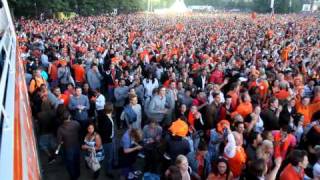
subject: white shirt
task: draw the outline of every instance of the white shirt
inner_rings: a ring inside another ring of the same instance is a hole
[[[107,116],[108,116],[110,120],[112,125],[112,130],[113,128],[110,138],[113,138],[114,136],[114,123],[112,117],[112,115],[111,114],[107,114]]]
[[[154,78],[154,83],[152,83],[153,80],[147,79],[149,80],[145,79],[143,81],[143,85],[145,89],[145,97],[151,97],[152,95],[152,91],[156,88],[158,88],[159,84],[158,85],[158,81],[156,78],[155,80]]]
[[[229,158],[233,158],[236,154],[236,148],[237,148],[236,144],[235,139],[232,133],[230,133],[230,135],[229,133],[227,137],[228,141],[228,142],[224,149],[224,154]]]
[[[208,101],[210,105],[212,103],[214,99],[212,95],[213,91],[210,91],[210,93],[208,97]],[[221,103],[224,103],[225,101],[224,94],[221,92],[219,92],[220,100]]]
[[[318,161],[313,167],[313,174],[315,180],[317,178],[320,179],[320,162]]]
[[[262,132],[264,129],[264,123],[259,114],[258,121],[256,123],[254,128],[255,132],[257,132],[262,133]]]
[[[202,82],[202,89],[205,89],[206,79],[206,77],[205,76],[201,76]]]
[[[101,93],[96,99],[95,106],[96,104],[96,110],[98,111],[99,110],[103,110],[105,105],[105,98]]]

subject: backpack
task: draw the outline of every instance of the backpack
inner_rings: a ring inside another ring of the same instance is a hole
[[[126,115],[129,125],[130,124],[134,123],[137,119],[137,115],[134,111],[132,107],[129,105],[128,105],[124,107],[124,111]]]

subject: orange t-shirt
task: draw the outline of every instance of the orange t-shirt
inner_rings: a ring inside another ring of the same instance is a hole
[[[214,173],[210,173],[207,179],[208,180],[233,180],[233,176],[231,172],[229,176],[227,179],[227,174],[221,175],[215,175]]]
[[[256,12],[252,12],[251,17],[253,20],[256,19],[257,15]]]
[[[180,32],[182,32],[184,29],[184,25],[180,23],[176,24],[176,29]]]
[[[280,131],[276,131],[278,130],[272,132],[274,139],[275,144],[274,147],[274,156],[275,158],[280,157],[283,159],[285,159],[286,156],[289,148],[292,147],[294,147],[296,144],[296,138],[292,134],[288,134],[283,143],[282,144],[280,143],[281,139],[281,135]]]
[[[267,38],[270,39],[271,39],[273,35],[273,31],[272,30],[268,30],[266,34],[267,34]]]
[[[62,100],[64,105],[67,106],[68,106],[69,102],[69,96],[65,94],[61,94],[59,98],[61,100]]]
[[[293,168],[292,164],[288,164],[281,173],[280,176],[279,180],[303,180],[304,178],[304,170],[302,170],[299,172],[298,172]]]
[[[244,167],[246,163],[247,157],[245,152],[243,148],[243,147],[239,146],[241,147],[238,146],[236,150],[236,153],[234,157],[232,158],[228,158],[228,164],[232,173],[235,178],[240,176]]]
[[[170,78],[169,80],[166,80],[163,84],[164,87],[168,88],[171,82]]]
[[[195,119],[194,115],[191,111],[190,113],[189,111],[188,118],[189,127],[194,127]]]
[[[311,119],[314,113],[320,110],[320,102],[315,103],[307,105],[307,106],[302,105],[302,104],[299,99],[296,104],[296,108],[297,112],[303,114],[304,116],[304,126],[308,125],[311,121]]]
[[[291,50],[291,49],[289,46],[287,47],[282,50],[281,57],[283,61],[287,61],[289,57],[289,54]]]
[[[258,84],[257,85],[256,81],[252,82],[249,86],[249,90],[250,89],[254,87],[258,87],[259,88],[259,92],[260,96],[265,97],[263,96],[267,95],[269,86],[267,82],[264,81]]]
[[[58,62],[55,63],[50,65],[50,74],[49,75],[51,80],[56,81],[54,80],[58,80],[58,67],[57,66]]]
[[[236,109],[232,114],[231,112],[231,117],[233,117],[237,114],[239,114],[244,118],[251,113],[252,113],[253,109],[252,104],[249,102],[243,102],[245,103],[240,103]]]
[[[235,109],[237,107],[238,103],[238,98],[239,96],[236,92],[230,91],[226,94],[230,96],[231,96],[231,105],[232,109]]]
[[[82,66],[78,64],[74,64],[72,67],[74,71],[75,78],[75,82],[82,83],[85,81],[85,70]]]

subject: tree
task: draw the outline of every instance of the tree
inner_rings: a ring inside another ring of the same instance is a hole
[[[272,1],[268,0],[253,0],[253,5],[252,9],[257,12],[262,13],[264,13],[271,12],[270,3]]]
[[[297,12],[301,11],[302,7],[302,3],[301,0],[280,0],[276,0],[275,3],[275,12],[278,13],[288,13]],[[290,1],[291,1],[291,8],[290,5]]]

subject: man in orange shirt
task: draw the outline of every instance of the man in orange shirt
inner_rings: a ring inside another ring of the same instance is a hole
[[[61,91],[59,87],[55,87],[53,91],[54,95],[59,99],[60,103],[61,103],[65,104],[63,105],[67,107],[69,102],[69,96],[65,94],[61,94]]]
[[[258,78],[249,85],[249,90],[254,87],[257,87],[258,89],[258,93],[259,91],[260,98],[262,102],[266,102],[265,101],[267,97],[269,85],[266,80],[264,80],[260,78]]]
[[[281,172],[279,180],[303,180],[305,175],[304,170],[308,165],[309,164],[308,157],[306,152],[301,150],[295,150],[290,153],[289,157],[290,163],[284,168],[285,169]]]
[[[286,156],[288,151],[296,146],[296,141],[297,143],[296,137],[289,132],[289,126],[286,124],[285,124],[281,126],[280,130],[276,130],[272,131],[272,133],[274,140],[274,154],[275,158],[280,157],[284,160]]]
[[[227,138],[228,142],[225,148],[224,149],[224,155],[227,159],[230,169],[233,174],[234,177],[236,178],[240,177],[241,174],[245,166],[247,158],[244,148],[242,147],[243,141],[243,140],[239,133],[237,132],[231,132],[229,128],[227,128],[228,134]]]
[[[236,109],[237,105],[238,105],[239,91],[240,87],[239,89],[239,84],[237,83],[233,83],[231,86],[231,90],[226,94],[230,96],[231,96],[231,105],[232,109]]]
[[[252,114],[253,108],[251,103],[251,99],[248,93],[242,95],[242,101],[233,113],[231,113],[231,117],[234,117],[236,114],[240,114],[243,118],[246,118],[251,112]]]
[[[288,46],[284,48],[283,49],[281,55],[282,60],[284,61],[288,61],[289,57],[289,54],[291,50],[291,48],[292,47]]]
[[[275,97],[279,100],[286,100],[290,95],[290,94],[286,89],[286,84],[282,83],[280,83],[280,91],[276,93],[275,92]]]
[[[85,70],[83,66],[80,61],[76,63],[77,64],[72,65],[72,69],[74,70],[74,74],[76,86],[82,86],[86,79],[84,78],[86,77],[85,74]]]
[[[310,103],[310,98],[306,96],[304,96],[300,102],[299,98],[297,99],[296,108],[297,112],[303,114],[304,116],[304,126],[308,125],[311,121],[311,119],[314,113],[320,110],[320,102],[315,103],[311,104]]]

